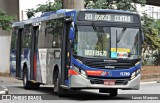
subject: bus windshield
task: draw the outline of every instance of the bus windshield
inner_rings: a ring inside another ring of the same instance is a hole
[[[138,44],[139,38],[139,29],[131,28],[124,28],[112,27],[86,26],[77,26],[77,30],[76,35],[74,42],[74,53],[78,56],[86,57],[91,58],[105,58],[103,59],[112,58],[138,58],[139,56],[139,42]]]

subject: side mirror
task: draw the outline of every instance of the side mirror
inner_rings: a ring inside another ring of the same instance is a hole
[[[72,26],[70,29],[69,36],[69,38],[72,42],[75,36],[75,30]]]

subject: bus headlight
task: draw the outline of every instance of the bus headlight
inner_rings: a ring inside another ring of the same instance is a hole
[[[140,75],[140,71],[142,70],[139,69],[137,70],[136,71],[132,73],[131,78],[132,79],[134,79],[139,73]]]
[[[141,71],[139,68],[136,72],[137,74],[138,75]]]
[[[132,79],[136,77],[136,72],[133,72],[131,76],[131,80]]]
[[[79,67],[74,66],[75,71],[82,76],[86,78],[87,78],[86,72],[84,70],[77,68]]]

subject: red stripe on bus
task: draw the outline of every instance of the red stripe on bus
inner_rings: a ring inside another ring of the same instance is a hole
[[[68,70],[68,75],[78,75],[78,73],[74,70]]]
[[[101,70],[86,70],[87,75],[94,76],[102,76],[100,75],[104,72]]]
[[[36,68],[37,64],[36,63],[36,53],[34,53],[34,80],[36,80],[36,71],[37,73]]]

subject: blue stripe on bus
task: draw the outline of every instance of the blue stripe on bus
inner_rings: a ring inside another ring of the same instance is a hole
[[[113,77],[118,78],[116,77],[121,78],[126,77],[126,78],[131,76],[132,73],[136,71],[136,70],[141,68],[141,63],[135,66],[131,67],[128,69],[129,68],[115,69],[114,70],[108,69],[103,69],[91,68],[85,65],[80,63],[73,57],[72,58],[73,64],[83,70],[101,70],[107,72],[111,72],[112,74],[112,76],[108,75],[102,76],[105,77]],[[123,76],[119,74],[122,72],[129,72],[130,74],[129,76],[125,75],[127,76]]]

